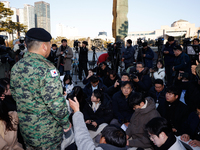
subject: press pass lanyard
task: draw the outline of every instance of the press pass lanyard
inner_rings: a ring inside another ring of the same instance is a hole
[[[156,98],[157,96],[156,104],[156,108],[157,108],[159,104],[159,100],[158,99],[160,95],[161,91],[160,93],[156,92]]]

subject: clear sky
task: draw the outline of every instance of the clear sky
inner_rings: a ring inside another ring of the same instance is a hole
[[[46,2],[50,3],[51,23],[51,33],[55,38],[56,34],[56,24],[60,23],[69,26],[78,28],[80,36],[91,37],[96,37],[100,31],[106,31],[110,36],[112,33],[112,6],[113,0],[43,0]],[[171,25],[175,21],[181,19],[189,21],[191,23],[195,23],[196,27],[200,27],[200,18],[199,14],[200,0],[128,0],[129,4],[128,21],[129,19],[129,31],[149,31],[159,29],[163,25]],[[11,7],[23,8],[23,4],[29,4],[33,5],[38,0],[8,0]]]

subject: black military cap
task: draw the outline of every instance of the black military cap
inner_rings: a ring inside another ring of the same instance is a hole
[[[48,42],[52,39],[52,37],[50,33],[44,29],[42,28],[31,28],[31,29],[27,31],[26,36],[28,38],[35,41]]]
[[[177,46],[174,46],[173,50],[178,50],[182,51],[182,47],[179,45],[175,45]]]

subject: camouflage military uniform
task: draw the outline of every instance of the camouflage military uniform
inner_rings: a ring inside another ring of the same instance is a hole
[[[70,124],[68,120],[69,115],[66,104],[65,100],[62,94],[62,87],[59,75],[56,69],[53,64],[41,55],[33,53],[27,52],[21,60],[14,65],[11,71],[11,92],[14,98],[17,103],[17,110],[19,118],[19,123],[21,132],[26,144],[30,147],[37,149],[59,149],[60,144],[62,140],[63,130],[68,128]]]

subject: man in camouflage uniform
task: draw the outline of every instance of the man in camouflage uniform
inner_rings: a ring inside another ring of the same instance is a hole
[[[24,58],[17,62],[13,67],[11,73],[11,91],[14,98],[17,104],[17,109],[19,120],[20,129],[26,145],[28,149],[46,150],[47,149],[51,150],[60,149],[60,147],[62,140],[63,131],[67,132],[71,126],[68,119],[69,115],[66,104],[66,102],[63,96],[63,91],[59,75],[57,70],[51,62],[46,59],[50,53],[51,49],[50,41],[52,37],[47,31],[41,28],[32,28],[27,32],[26,37],[26,44],[29,51],[25,53]]]

